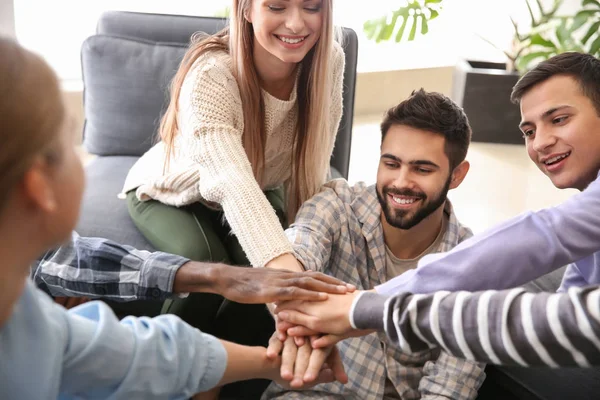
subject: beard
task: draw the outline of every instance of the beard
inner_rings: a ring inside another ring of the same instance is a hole
[[[418,224],[441,206],[443,205],[447,198],[447,195],[451,181],[451,176],[449,176],[443,187],[435,196],[430,199],[424,192],[418,192],[408,189],[398,189],[391,187],[383,187],[380,193],[379,189],[376,190],[378,199],[385,217],[388,224],[396,228],[406,230],[410,229]],[[409,196],[417,198],[421,202],[421,206],[416,210],[401,210],[393,208],[389,203],[391,201],[388,196],[389,194],[399,196]]]

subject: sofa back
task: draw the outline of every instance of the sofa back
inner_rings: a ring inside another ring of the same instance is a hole
[[[155,143],[160,119],[169,101],[169,84],[178,67],[193,33],[200,31],[212,34],[226,26],[228,20],[220,18],[137,13],[117,11],[109,11],[102,15],[97,26],[97,33],[84,42],[81,53],[84,88],[84,106],[85,110],[84,145],[88,152],[98,155],[123,155],[140,156]],[[348,28],[343,28],[346,63],[344,78],[343,113],[331,163],[343,177],[347,178],[350,153],[358,43],[356,33]]]

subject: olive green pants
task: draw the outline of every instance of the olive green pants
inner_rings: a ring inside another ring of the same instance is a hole
[[[143,202],[138,200],[133,190],[126,194],[129,212],[135,224],[142,233],[157,250],[175,254],[197,261],[219,262],[231,265],[250,266],[249,262],[235,235],[233,235],[222,211],[215,211],[200,203],[178,208],[152,200]],[[164,304],[162,312],[176,315],[202,331],[232,342],[253,346],[265,346],[274,330],[274,322],[264,305],[250,305],[231,302],[218,295],[206,293],[192,293],[187,298],[167,300]],[[258,398],[268,383],[264,381],[250,381],[242,385],[234,385],[224,388],[224,393],[229,391],[236,398]],[[282,189],[264,192],[275,211],[285,227],[284,197]]]

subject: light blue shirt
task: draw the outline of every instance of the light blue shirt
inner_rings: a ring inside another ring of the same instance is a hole
[[[189,326],[176,317],[167,315],[152,318],[126,318],[120,322],[107,305],[97,301],[84,304],[69,311],[58,305],[28,281],[23,294],[14,308],[12,315],[0,329],[0,398],[9,400],[102,399],[187,399],[194,393],[208,390],[217,385],[224,373],[227,361],[226,351],[217,339]]]
[[[492,228],[461,243],[449,252],[427,255],[420,260],[418,267],[376,287],[378,294],[393,295],[401,292],[426,293],[442,290],[456,291],[461,290],[475,291],[489,289],[505,289],[519,286],[570,263],[566,271],[559,292],[571,287],[600,283],[600,178],[598,178],[582,192],[572,196],[560,205],[535,212],[524,213]]]

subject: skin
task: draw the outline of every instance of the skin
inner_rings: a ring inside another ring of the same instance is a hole
[[[321,0],[254,0],[245,18],[252,24],[254,32],[254,62],[262,87],[272,95],[281,99],[288,99],[294,86],[295,80],[295,72],[298,65],[319,40],[323,23],[323,16]],[[283,37],[290,39],[305,38],[295,49],[279,40]]]
[[[591,100],[585,96],[576,80],[569,76],[557,75],[533,87],[522,97],[520,105],[522,117],[520,127],[525,137],[527,152],[530,158],[535,164],[552,182],[558,188],[574,188],[582,191],[595,179],[600,169],[600,118]],[[569,154],[567,158],[553,166],[546,165],[544,161],[554,156]]]

